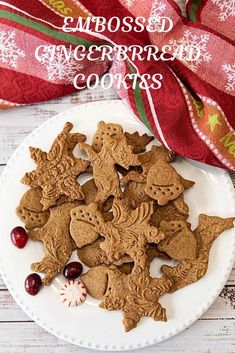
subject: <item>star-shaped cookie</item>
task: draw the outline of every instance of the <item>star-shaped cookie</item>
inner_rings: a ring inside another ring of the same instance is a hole
[[[23,183],[32,187],[42,187],[42,197],[41,202],[43,206],[43,211],[56,204],[56,202],[61,195],[66,195],[72,200],[78,200],[83,199],[83,194],[80,186],[76,178],[82,173],[86,171],[90,163],[89,161],[77,158],[73,155],[73,149],[78,142],[85,141],[86,137],[79,133],[70,133],[73,126],[71,123],[66,123],[62,131],[55,140],[49,152],[43,152],[42,149],[30,147],[31,158],[36,162],[37,166],[36,170],[26,173],[22,180]]]
[[[147,269],[139,271],[139,267],[135,265],[131,273],[127,274],[121,273],[115,266],[109,267],[98,266],[93,268],[85,274],[82,277],[88,291],[92,296],[102,299],[100,306],[108,310],[118,310],[122,311],[124,316],[123,321],[126,332],[136,327],[141,318],[145,316],[151,317],[157,321],[167,321],[166,311],[158,301],[159,297],[166,293],[170,290],[172,284],[171,280],[165,277],[155,278],[150,277]],[[99,281],[97,284],[97,277]]]

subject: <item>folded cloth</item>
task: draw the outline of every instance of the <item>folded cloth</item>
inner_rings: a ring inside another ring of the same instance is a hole
[[[69,94],[76,90],[72,82],[76,73],[84,73],[84,78],[77,83],[83,88],[87,77],[92,73],[100,75],[109,69],[111,62],[101,60],[101,54],[98,50],[95,54],[99,61],[90,61],[86,58],[78,62],[73,56],[67,61],[64,52],[56,51],[51,61],[50,45],[65,45],[69,48],[74,48],[79,45],[85,45],[88,50],[91,45],[137,45],[141,46],[154,45],[161,49],[166,45],[170,47],[168,58],[175,56],[175,60],[132,60],[130,52],[126,61],[113,60],[110,72],[122,74],[125,82],[131,83],[130,78],[125,78],[126,74],[135,73],[139,76],[147,73],[151,76],[157,73],[162,75],[161,88],[157,89],[149,88],[142,90],[138,81],[134,88],[129,84],[129,88],[119,88],[114,80],[119,96],[131,107],[136,115],[157,137],[164,145],[173,151],[189,158],[230,170],[235,170],[235,116],[234,112],[235,102],[235,15],[234,0],[144,0],[88,0],[62,0],[25,0],[21,2],[14,0],[0,1],[0,107],[6,109],[11,107],[39,102]],[[153,26],[158,26],[161,17],[166,16],[173,21],[173,29],[168,32],[149,32],[145,29],[141,34],[132,30],[127,33],[121,31],[111,32],[106,29],[101,33],[96,33],[86,30],[66,33],[62,29],[65,15],[76,18],[80,16],[85,19],[89,16],[104,16],[107,20],[116,15],[121,19],[128,16],[134,19],[140,16],[151,19]],[[199,56],[195,62],[178,51],[180,45],[198,47]],[[36,48],[42,45],[49,49],[41,52],[37,60],[34,55]]]

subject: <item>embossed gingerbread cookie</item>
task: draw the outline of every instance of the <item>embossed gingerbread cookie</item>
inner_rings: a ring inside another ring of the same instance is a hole
[[[99,153],[95,152],[93,148],[87,144],[83,143],[79,143],[79,147],[84,150],[88,157],[91,162],[92,162],[94,179],[97,189],[97,193],[95,201],[103,203],[109,198],[107,197],[114,196],[120,198],[122,197],[122,193],[120,187],[120,183],[118,173],[116,167],[116,163],[127,169],[133,165],[139,165],[140,163],[137,155],[133,154],[132,147],[128,145],[126,139],[124,135],[119,135],[117,136],[105,136],[103,140],[103,144]]]
[[[185,221],[188,219],[189,215],[189,210],[188,206],[184,201],[183,195],[182,193],[179,197],[174,200],[170,201],[165,205],[161,206],[156,203],[154,203],[154,211],[152,215],[150,220],[150,224],[158,228],[162,220],[169,221],[181,221],[179,220]],[[138,184],[141,185],[143,184]]]
[[[77,177],[82,173],[86,171],[90,163],[89,161],[74,157],[73,150],[76,144],[86,139],[85,135],[78,133],[70,133],[73,126],[71,123],[66,123],[62,131],[55,140],[49,152],[43,152],[42,149],[30,147],[31,158],[36,162],[37,166],[36,170],[26,173],[22,180],[23,183],[32,187],[42,187],[42,197],[41,202],[43,206],[43,211],[54,205],[61,195],[66,195],[72,200],[84,199],[81,188],[77,181]]]
[[[82,185],[82,191],[84,195],[84,201],[86,205],[88,205],[96,200],[98,190],[97,189],[94,179],[90,179]],[[107,212],[112,208],[113,198],[111,195],[101,206],[102,211]]]
[[[133,181],[141,183],[146,183],[147,176],[150,169],[158,160],[162,160],[166,162],[167,163],[174,161],[175,157],[175,155],[164,146],[159,146],[153,145],[150,151],[144,153],[140,155],[139,156],[139,160],[141,164],[140,164],[142,168],[142,172],[137,171],[133,170],[130,171],[121,180],[123,184],[128,184],[128,182]]]
[[[161,269],[164,274],[173,281],[173,285],[170,292],[173,292],[190,284],[194,283],[204,276],[207,271],[209,259],[209,253],[212,245],[214,241],[221,233],[227,229],[233,228],[234,226],[233,221],[234,223],[235,218],[222,218],[214,216],[209,216],[202,214],[199,217],[199,224],[194,232],[197,240],[197,257],[193,260],[187,260],[183,261],[179,264],[173,267],[167,265],[163,265]]]
[[[189,187],[194,185],[194,182],[185,179],[177,173],[174,168],[164,161],[159,159],[150,169],[147,176],[147,180],[145,188],[145,192],[153,199],[157,201],[159,205],[166,205],[170,201],[175,199],[182,194],[185,189]]]
[[[148,262],[147,249],[148,243],[153,243],[158,244],[164,237],[163,232],[149,225],[149,221],[153,211],[153,203],[142,203],[140,206],[133,210],[124,199],[114,199],[114,201],[112,209],[114,218],[109,222],[105,222],[99,209],[98,208],[98,204],[91,204],[87,206],[83,205],[77,207],[71,211],[71,217],[70,232],[76,244],[79,248],[91,243],[97,239],[100,234],[106,239],[100,244],[102,250],[106,252],[108,260],[111,262],[119,261],[124,255],[128,255],[137,263],[144,268]]]
[[[45,273],[46,275],[43,280],[44,285],[48,285],[51,281],[61,270],[65,266],[71,255],[72,251],[76,249],[76,245],[70,235],[69,231],[70,217],[70,213],[73,208],[77,206],[82,202],[79,201],[65,203],[59,206],[56,206],[50,209],[50,214],[49,218],[47,222],[42,228],[27,232],[30,239],[42,241],[44,246],[45,254],[44,258],[40,262],[34,263],[31,266],[32,271]]]
[[[171,280],[164,277],[156,278],[150,277],[147,268],[143,271],[139,271],[138,265],[134,267],[131,273],[127,275],[120,272],[115,266],[108,267],[99,266],[91,269],[86,274],[82,275],[82,279],[89,293],[97,299],[102,299],[100,306],[110,311],[113,310],[119,310],[123,312],[123,323],[126,331],[129,331],[135,327],[136,327],[141,318],[145,316],[151,317],[157,321],[167,321],[166,311],[158,301],[159,298],[170,290],[172,284]],[[99,281],[96,280],[98,276]]]
[[[160,229],[164,232],[165,238],[158,245],[158,249],[164,252],[174,259],[179,260],[194,260],[196,256],[196,250],[197,246],[196,239],[193,233],[186,222],[181,220],[179,221],[171,221],[169,222],[163,220],[160,224]]]
[[[26,191],[23,195],[16,209],[16,213],[17,215],[25,225],[26,229],[33,229],[38,227],[42,227],[47,221],[49,218],[49,210],[43,211],[43,207],[40,201],[42,198],[42,192],[41,188],[37,187],[38,188],[33,188]]]
[[[132,146],[133,146],[133,153],[137,153],[136,154],[145,152],[146,150],[146,146],[155,138],[152,136],[150,136],[145,133],[146,134],[140,135],[137,131],[133,133],[124,132],[127,139],[128,144]]]
[[[96,132],[93,138],[92,145],[93,150],[96,152],[100,152],[103,146],[105,137],[108,136],[115,137],[123,135],[123,130],[121,126],[122,125],[111,123],[105,123],[104,121],[100,121],[98,124]]]
[[[148,202],[152,200],[146,193],[145,190],[145,184],[136,182],[134,181],[130,181],[126,186],[126,187],[123,193],[124,198],[126,198],[129,202],[131,206],[131,207],[135,208],[141,205],[141,203],[146,202]]]
[[[49,218],[49,214],[50,214],[49,210],[43,211],[43,207],[40,201],[42,198],[42,189],[39,187],[35,188],[32,188],[26,191],[23,195],[16,209],[16,213],[17,215],[25,225],[26,229],[32,230],[33,229],[42,227],[46,223]],[[63,203],[72,201],[66,196],[62,194],[56,202],[56,206],[60,205]]]
[[[101,249],[100,245],[104,241],[104,237],[99,237],[96,241],[83,247],[78,249],[77,251],[78,257],[85,265],[89,267],[93,267],[102,265],[109,266],[113,264],[118,265],[116,266],[121,266],[128,263],[133,263],[133,259],[129,256],[128,255],[124,255],[120,260],[113,263],[110,261],[108,259],[105,251]],[[147,249],[147,252],[148,258],[150,262],[156,257],[167,259],[169,258],[166,254],[158,250],[156,246],[154,244],[150,244]],[[121,271],[120,267],[119,268]]]

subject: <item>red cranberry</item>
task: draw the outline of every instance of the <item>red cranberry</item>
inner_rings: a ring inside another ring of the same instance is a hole
[[[32,273],[26,277],[25,284],[25,289],[27,293],[34,296],[35,295],[37,295],[40,290],[42,283],[41,277],[36,273]]]
[[[19,226],[18,226],[14,228],[13,228],[10,234],[12,242],[17,248],[24,248],[25,244],[26,245],[28,238],[28,236],[25,229],[23,227]]]
[[[83,267],[81,263],[79,262],[72,262],[68,264],[64,267],[63,274],[68,280],[72,280],[75,279],[80,276],[83,270]]]

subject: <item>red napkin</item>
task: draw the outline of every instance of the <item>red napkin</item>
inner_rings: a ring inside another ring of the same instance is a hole
[[[36,60],[34,53],[37,47],[41,45],[48,46],[54,44],[74,48],[82,43],[88,47],[94,44],[100,45],[105,43],[130,46],[135,45],[145,46],[153,44],[161,48],[165,45],[171,45],[171,56],[179,45],[192,45],[200,49],[200,55],[197,61],[190,61],[178,56],[172,61],[139,60],[113,61],[111,69],[111,73],[136,73],[140,75],[147,73],[151,76],[157,73],[163,76],[161,89],[141,89],[138,83],[135,88],[118,89],[118,94],[128,104],[143,123],[169,148],[175,152],[190,158],[227,169],[235,170],[235,136],[234,132],[235,120],[234,108],[235,104],[235,49],[234,45],[235,33],[235,17],[234,0],[199,0],[187,1],[187,18],[183,16],[181,9],[186,1],[181,1],[181,8],[172,0],[111,0],[107,1],[95,0],[83,1],[69,0],[25,0],[21,2],[14,0],[0,1],[0,105],[2,109],[24,104],[30,104],[55,98],[75,91],[72,81],[76,73],[84,73],[84,79],[78,81],[81,88],[91,72],[100,75],[109,69],[109,62],[100,60],[96,61],[83,60],[79,62],[72,58],[68,61],[59,51],[50,61],[50,52],[43,51],[39,52],[40,60]],[[65,16],[84,17],[93,16],[104,16],[107,20],[116,15],[121,19],[127,16],[134,18],[141,16],[152,19],[157,26],[160,16],[168,16],[173,22],[173,30],[165,33],[133,32],[125,33],[120,30],[114,33],[106,30],[102,33],[76,32],[65,33],[62,29]],[[131,84],[130,80],[126,78],[126,83]],[[98,50],[95,56],[100,57]]]

